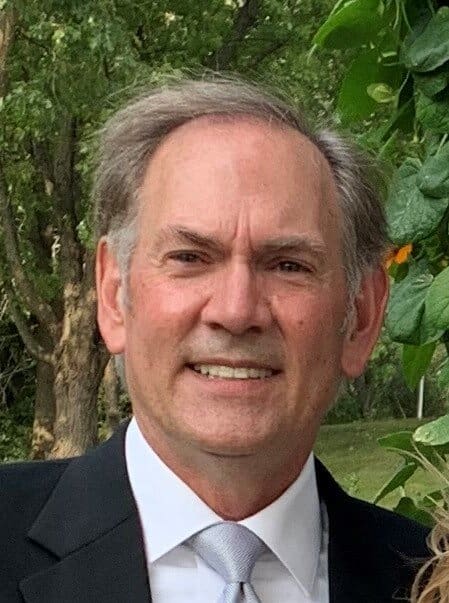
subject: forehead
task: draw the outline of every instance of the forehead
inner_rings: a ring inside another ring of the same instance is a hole
[[[150,230],[167,221],[196,226],[199,220],[207,230],[235,230],[237,221],[247,223],[249,228],[265,237],[280,230],[284,234],[295,234],[299,231],[317,229],[324,232],[335,228],[339,220],[334,180],[328,163],[317,147],[308,139],[293,129],[246,117],[230,119],[203,117],[189,122],[173,131],[162,143],[150,161],[141,190],[141,222]]]

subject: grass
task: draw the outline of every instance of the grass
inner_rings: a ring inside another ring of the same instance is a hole
[[[415,419],[400,419],[396,420],[361,422],[338,425],[322,425],[315,448],[315,453],[322,461],[345,490],[357,497],[371,502],[377,493],[401,463],[401,459],[398,455],[381,448],[377,442],[378,437],[397,431],[413,430],[421,423]],[[436,485],[436,481],[423,471],[418,470],[407,485],[406,492],[411,496],[432,491]],[[380,505],[390,508],[394,507],[401,495],[398,490],[381,501]]]

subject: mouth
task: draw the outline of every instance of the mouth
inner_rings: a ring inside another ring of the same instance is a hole
[[[256,380],[267,379],[281,373],[277,370],[263,367],[245,366],[233,366],[222,364],[196,363],[194,364],[187,364],[187,367],[198,374],[210,379],[248,380]]]

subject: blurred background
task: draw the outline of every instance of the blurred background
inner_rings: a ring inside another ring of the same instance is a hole
[[[387,449],[402,449],[399,443],[380,446],[376,440],[396,431],[413,434],[420,425],[447,412],[449,388],[448,345],[449,322],[448,231],[449,180],[449,7],[433,0],[15,0],[1,0],[0,11],[0,461],[75,455],[109,435],[130,410],[126,395],[120,390],[115,370],[96,329],[93,284],[90,189],[96,131],[112,112],[141,90],[185,73],[199,76],[207,70],[237,73],[289,94],[317,124],[332,124],[355,137],[383,162],[393,181],[386,204],[393,250],[385,260],[392,279],[392,298],[385,330],[364,375],[344,387],[322,430],[317,451],[347,490],[370,500],[379,493],[398,461]],[[404,498],[404,484],[415,473],[411,489],[414,501],[433,487],[433,479],[417,466],[404,472],[378,499],[392,507]],[[424,446],[441,446],[449,441],[449,425],[443,424],[446,442],[425,441]],[[444,460],[444,448],[435,448]]]

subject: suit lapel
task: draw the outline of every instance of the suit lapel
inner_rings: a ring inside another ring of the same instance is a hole
[[[319,496],[325,501],[329,523],[328,569],[329,581],[329,603],[354,603],[374,601],[384,601],[380,598],[369,599],[372,576],[365,576],[365,570],[363,566],[364,552],[358,539],[357,528],[353,525],[351,515],[350,499],[340,488],[320,462],[316,459],[316,471]],[[353,564],[356,558],[356,565]]]
[[[321,463],[317,459],[316,470],[319,495],[325,502],[329,519],[329,533],[328,564],[330,603],[390,603],[394,600],[409,600],[407,593],[399,591],[399,586],[410,586],[417,568],[415,559],[408,559],[393,547],[390,542],[390,527],[384,524],[380,518],[381,511],[372,506],[351,497],[342,490]],[[425,559],[426,552],[423,547],[421,559]],[[425,547],[424,534],[422,546]]]
[[[55,563],[46,569],[24,579],[19,586],[26,603],[96,603],[101,600],[110,603],[122,603],[127,600],[136,603],[148,603],[150,596],[142,534],[137,511],[128,481],[124,451],[125,424],[108,442],[70,463],[28,534],[29,538],[55,556]]]

